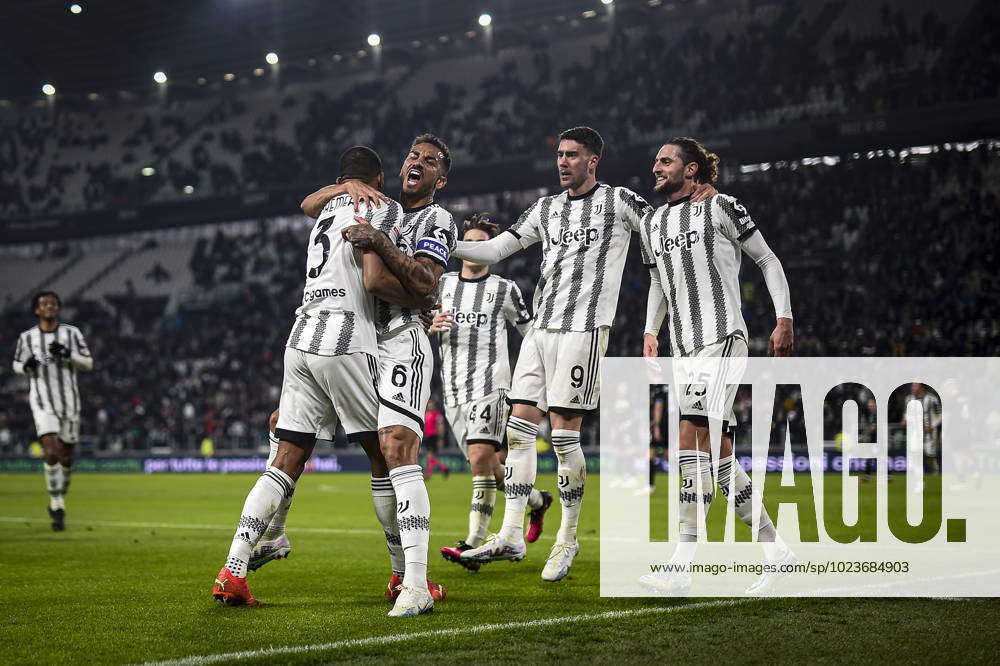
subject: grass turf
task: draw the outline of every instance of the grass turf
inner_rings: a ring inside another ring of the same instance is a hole
[[[581,522],[582,548],[569,578],[553,585],[538,578],[558,521],[558,508],[551,513],[547,532],[522,564],[494,563],[472,575],[438,557],[437,548],[464,536],[470,483],[467,475],[435,476],[429,485],[433,506],[430,575],[450,590],[433,615],[404,619],[386,618],[390,606],[381,594],[389,576],[384,540],[371,510],[367,475],[307,475],[297,490],[287,528],[295,550],[290,560],[272,563],[250,576],[251,588],[264,605],[258,608],[226,608],[210,599],[211,581],[225,559],[235,520],[254,475],[76,475],[68,501],[68,527],[65,533],[52,533],[44,511],[47,500],[41,475],[0,474],[0,514],[5,534],[0,571],[0,658],[5,663],[131,663],[288,646],[304,646],[409,633],[634,610],[637,614],[470,633],[451,633],[385,644],[338,645],[329,649],[265,655],[252,660],[261,663],[323,663],[339,661],[390,663],[552,661],[651,663],[664,661],[817,662],[838,663],[863,660],[995,662],[1000,646],[994,627],[998,605],[992,600],[953,601],[922,599],[780,599],[722,602],[665,612],[700,600],[602,599],[598,593],[598,483],[590,483]]]

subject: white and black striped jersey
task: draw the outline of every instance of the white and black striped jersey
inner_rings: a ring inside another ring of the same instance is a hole
[[[308,353],[324,356],[335,356],[359,352],[377,356],[378,350],[374,324],[375,306],[374,296],[365,289],[363,279],[363,253],[341,237],[342,229],[356,224],[355,215],[363,217],[376,228],[394,224],[402,215],[402,206],[392,201],[372,210],[363,203],[356,214],[352,198],[346,194],[331,199],[322,210],[311,232],[307,252],[306,273],[302,304],[296,311],[296,317],[286,346]]]
[[[54,331],[46,332],[37,326],[23,332],[19,336],[15,352],[13,367],[15,373],[28,375],[30,382],[29,402],[33,410],[55,414],[62,418],[74,418],[78,416],[81,408],[80,395],[77,383],[77,370],[90,371],[93,366],[93,361],[88,347],[80,330],[72,325],[61,323]],[[58,342],[70,351],[69,359],[59,360],[49,352],[52,342]],[[39,366],[35,371],[26,370],[23,364],[33,357],[39,361]]]
[[[746,325],[742,316],[739,275],[743,242],[754,234],[757,228],[744,206],[731,196],[718,194],[704,202],[693,203],[686,197],[664,205],[646,214],[642,220],[640,233],[643,264],[658,271],[669,313],[667,317],[672,350],[675,357],[686,356],[739,330],[747,338]]]
[[[632,233],[638,230],[640,220],[651,208],[643,198],[628,189],[599,183],[589,193],[571,197],[567,191],[539,199],[507,230],[518,238],[523,249],[539,241],[543,242],[541,273],[534,295],[534,328],[564,331],[589,331],[604,326],[611,326],[615,317],[623,269]]]
[[[456,224],[451,214],[435,202],[413,209],[403,209],[402,216],[391,220],[386,217],[378,226],[402,252],[411,257],[426,256],[439,263],[446,269],[450,254],[454,250],[458,232]],[[419,311],[389,303],[376,297],[376,329],[380,336],[413,322],[419,322]]]
[[[938,396],[928,391],[922,397],[916,398],[915,396],[910,399],[919,400],[922,406],[923,432],[923,441],[926,443],[936,443],[939,439],[941,430],[940,429],[942,421],[942,407],[941,402]]]
[[[499,389],[509,390],[511,379],[507,342],[507,325],[515,326],[523,336],[531,320],[531,315],[515,282],[493,274],[474,279],[462,278],[457,271],[443,274],[440,284],[442,310],[453,312],[452,328],[439,334],[439,347],[441,355],[444,399],[447,406],[454,406],[485,397]]]

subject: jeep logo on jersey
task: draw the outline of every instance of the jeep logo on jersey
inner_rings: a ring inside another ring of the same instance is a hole
[[[582,243],[585,248],[596,242],[600,236],[600,232],[597,228],[575,229],[560,229],[554,234],[550,235],[550,241],[552,245],[568,245],[571,243]]]
[[[484,313],[470,312],[463,312],[459,311],[454,314],[454,322],[457,324],[464,324],[476,327],[481,327],[486,325],[490,316]]]
[[[657,256],[674,251],[676,249],[681,249],[690,250],[693,246],[701,241],[701,234],[696,230],[690,230],[685,233],[680,233],[673,237],[659,238],[657,247],[654,247],[654,254]]]

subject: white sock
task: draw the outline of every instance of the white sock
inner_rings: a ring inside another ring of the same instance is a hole
[[[474,547],[481,545],[487,535],[490,521],[494,511],[497,493],[496,480],[493,475],[483,476],[473,476],[473,492],[469,515],[469,522],[468,535],[466,539],[467,544]]]
[[[252,550],[261,537],[282,500],[291,497],[294,492],[295,482],[284,472],[274,467],[268,467],[258,479],[246,499],[238,526],[231,545],[226,565],[235,577],[245,577],[247,573],[247,566]]]
[[[709,453],[695,450],[683,450],[678,453],[678,460],[681,477],[681,484],[679,506],[680,528],[680,542],[697,542],[698,534],[698,512],[707,517],[708,508],[711,503],[714,489]],[[699,478],[701,487],[699,492]]]
[[[72,472],[72,467],[59,464],[63,475],[62,486],[62,495],[64,496],[68,493],[68,489],[70,485],[71,478]]]
[[[586,478],[586,462],[580,444],[580,432],[571,430],[552,430],[553,447],[558,461],[559,496],[562,507],[561,525],[556,536],[556,543],[576,543],[576,534]]]
[[[62,491],[63,485],[63,469],[61,465],[44,463],[44,469],[46,480],[46,484],[50,497],[50,502],[49,506],[50,510],[56,510],[64,508],[64,504]]]
[[[505,501],[505,511],[500,536],[508,540],[519,542],[523,540],[523,527],[526,504],[535,480],[537,468],[537,455],[536,448],[537,426],[529,421],[515,417],[510,417],[507,424],[508,454],[505,463],[506,472],[504,485]]]
[[[292,498],[288,497],[281,501],[262,537],[266,541],[272,541],[277,539],[284,534],[287,515],[290,509]],[[269,438],[270,452],[267,464],[268,467],[272,466],[277,453],[279,440],[273,432],[268,432]]]
[[[396,515],[397,508],[396,495],[389,477],[371,477],[371,492],[376,515],[383,529],[389,554],[392,571],[402,578],[405,571],[405,560]]]
[[[389,474],[396,497],[398,529],[405,560],[404,586],[422,588],[426,587],[430,516],[430,502],[420,465],[404,465],[391,470]]]
[[[730,473],[734,502],[734,511],[741,520],[748,526],[752,526],[752,511],[754,491],[751,480],[734,456],[720,460],[718,478],[718,482],[723,493],[728,498],[730,494]],[[762,546],[765,554],[765,558],[772,561],[780,559],[784,556],[787,546],[775,530],[766,508],[762,506],[759,520],[758,539]]]
[[[534,488],[530,492],[527,502],[527,506],[533,510],[540,508],[543,504],[543,498],[540,491]]]

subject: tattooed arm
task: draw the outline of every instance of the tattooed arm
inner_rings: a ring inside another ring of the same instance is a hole
[[[369,291],[385,301],[405,307],[422,310],[432,308],[436,305],[436,293],[428,296],[419,296],[412,294],[404,288],[399,279],[388,268],[385,263],[375,251],[365,251],[363,257],[363,279],[365,288]]]
[[[360,223],[346,228],[342,231],[343,238],[360,250],[373,252],[377,254],[407,292],[418,298],[436,298],[438,281],[444,270],[443,266],[427,257],[410,258],[393,244],[384,233],[365,223],[363,219],[355,217]]]

